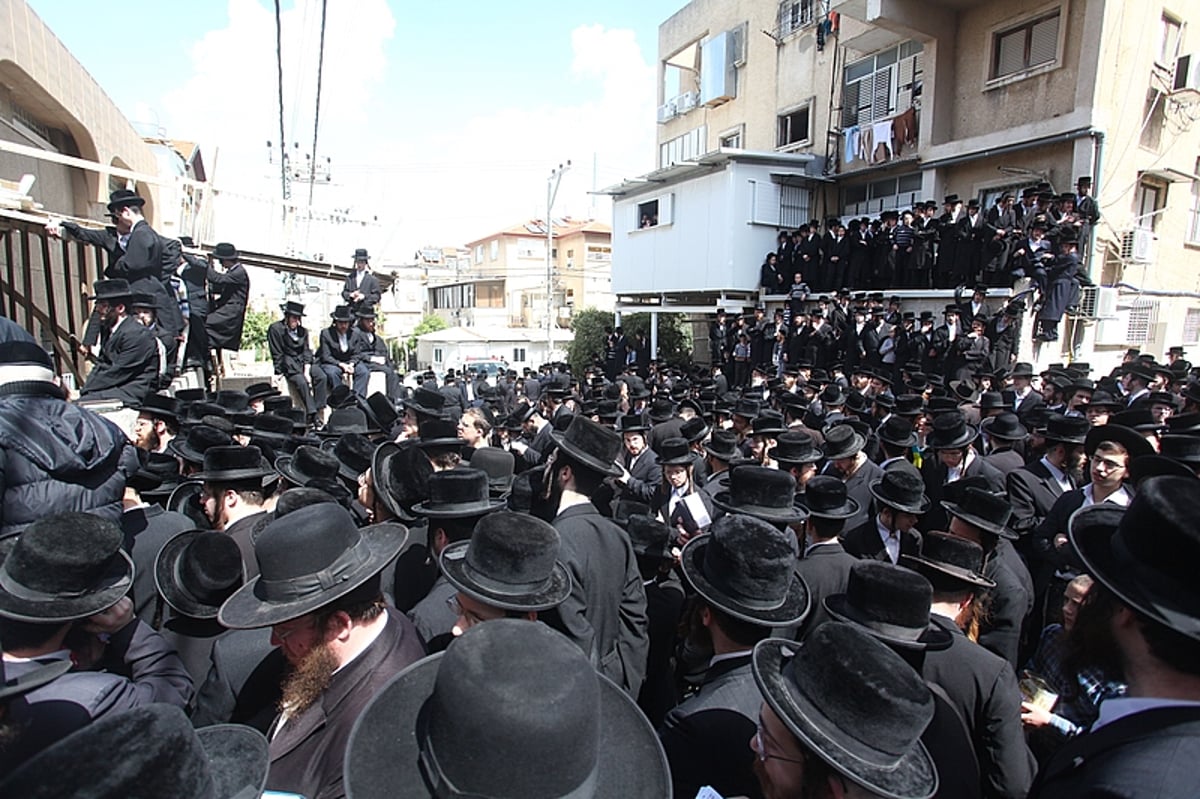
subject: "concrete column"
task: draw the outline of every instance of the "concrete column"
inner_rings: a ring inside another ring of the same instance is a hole
[[[651,359],[658,359],[658,312],[650,312],[650,355]]]

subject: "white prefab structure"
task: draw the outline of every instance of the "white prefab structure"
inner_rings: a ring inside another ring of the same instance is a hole
[[[794,229],[810,220],[815,210],[814,188],[822,182],[819,159],[810,154],[762,153],[722,150],[601,190],[614,198],[612,289],[618,296],[711,295],[757,291],[761,264],[765,254],[775,250],[778,230]]]
[[[524,367],[536,368],[544,363],[565,359],[566,350],[573,337],[572,331],[554,328],[553,349],[547,350],[546,330],[533,328],[476,327],[453,327],[424,334],[417,338],[417,350],[418,368],[431,369],[440,374],[448,368],[460,368],[470,360],[489,359],[493,358],[506,362],[510,368],[520,371]]]

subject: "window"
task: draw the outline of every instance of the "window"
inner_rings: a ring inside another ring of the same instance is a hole
[[[673,200],[673,194],[665,193],[641,201],[634,205],[628,206],[626,213],[632,216],[626,219],[631,231],[653,228],[668,225],[673,222],[672,212]]]
[[[590,262],[611,262],[611,246],[588,245],[587,248],[586,260]]]
[[[503,283],[480,283],[475,288],[475,307],[482,308],[501,308],[505,307],[504,287]]]
[[[517,258],[545,260],[545,242],[540,242],[527,240],[522,242],[518,248],[517,253]]]
[[[743,126],[738,126],[738,128],[721,134],[719,138],[719,147],[726,149],[741,149],[743,146]]]
[[[842,128],[867,124],[886,119],[915,105],[922,91],[923,61],[922,44],[910,41],[855,62],[845,67],[842,103]]]
[[[526,347],[513,347],[513,361],[519,363],[526,361]]]
[[[1181,27],[1180,21],[1165,15],[1161,18],[1159,44],[1156,62],[1170,69],[1174,69],[1175,61],[1179,54],[1179,47]]]
[[[494,240],[490,242],[489,249],[489,260],[493,261],[497,260],[499,253],[499,240]]]
[[[922,184],[921,173],[915,172],[893,178],[887,178],[844,187],[842,197],[842,212],[844,216],[873,216],[884,210],[899,210],[911,208],[920,199]]]
[[[440,364],[444,362],[444,356],[443,349],[439,347],[435,347],[433,350],[433,359],[434,363]]]
[[[780,189],[780,201],[779,226],[795,229],[808,222],[811,217],[810,211],[812,203],[812,191],[808,188],[799,186],[783,185]]]
[[[1200,177],[1192,180],[1191,193],[1191,199],[1186,237],[1187,243],[1200,246]],[[1200,159],[1197,159],[1195,174],[1200,175]]]
[[[1165,207],[1166,193],[1166,187],[1155,183],[1143,182],[1139,184],[1135,203],[1135,227],[1153,232],[1157,230],[1157,225],[1161,216],[1161,210]]]
[[[1129,311],[1126,339],[1127,343],[1133,345],[1140,345],[1152,343],[1154,329],[1158,321],[1159,302],[1154,300],[1139,300],[1134,302]]]
[[[659,168],[667,167],[680,162],[688,161],[706,153],[706,126],[702,125],[690,131],[660,144]]]
[[[779,5],[777,32],[776,39],[780,40],[795,33],[814,22],[814,0],[785,0]]]
[[[1184,324],[1182,338],[1183,344],[1193,344],[1200,343],[1200,308],[1187,309]]]
[[[778,121],[777,148],[781,149],[799,147],[811,143],[810,116],[812,102],[811,100],[802,106],[779,116]]]
[[[475,246],[474,253],[474,264],[483,264],[483,246],[484,245],[480,244]]]
[[[648,228],[657,226],[659,223],[658,211],[659,207],[658,199],[638,204],[637,212],[638,228]]]
[[[997,33],[993,38],[991,79],[998,79],[1021,73],[1046,64],[1052,64],[1057,60],[1059,31],[1060,10],[1056,9],[1050,13]]]
[[[1158,91],[1151,89],[1147,93],[1146,99],[1141,118],[1144,123],[1140,133],[1139,142],[1141,147],[1156,152],[1160,152],[1162,145],[1162,135],[1165,124],[1165,112],[1166,98]]]

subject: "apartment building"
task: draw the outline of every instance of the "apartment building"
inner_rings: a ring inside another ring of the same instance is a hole
[[[952,194],[990,206],[1002,192],[1046,182],[1057,192],[1072,191],[1079,176],[1092,176],[1103,219],[1095,228],[1088,268],[1092,282],[1061,342],[1036,349],[1026,341],[1025,355],[1046,363],[1083,355],[1103,368],[1131,346],[1159,354],[1172,344],[1200,344],[1200,36],[1188,29],[1197,16],[1195,5],[1081,0],[1012,0],[1002,4],[957,0],[695,0],[661,24],[659,31],[658,169],[605,190],[614,197],[614,285],[619,309],[659,307],[698,312],[756,302],[757,265],[774,246],[776,232],[812,218],[874,216]],[[908,298],[931,307],[943,298],[929,291]]]

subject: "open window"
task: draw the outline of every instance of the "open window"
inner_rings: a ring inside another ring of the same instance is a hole
[[[672,202],[673,196],[668,193],[643,200],[635,206],[635,216],[631,223],[631,229],[637,230],[654,228],[672,223]]]

